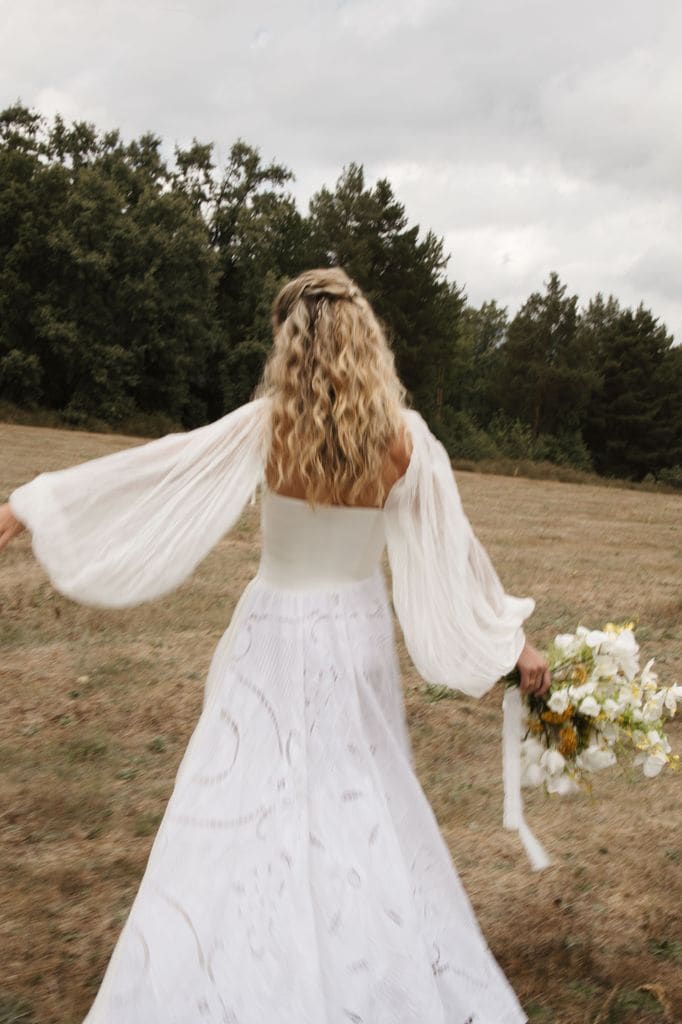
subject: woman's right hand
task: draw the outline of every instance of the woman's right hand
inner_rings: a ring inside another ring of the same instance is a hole
[[[551,672],[547,660],[543,654],[534,647],[527,640],[517,661],[517,665],[520,675],[520,688],[521,692],[540,696],[547,692],[551,684]]]
[[[9,503],[0,505],[0,551],[16,536],[27,527],[14,516]]]

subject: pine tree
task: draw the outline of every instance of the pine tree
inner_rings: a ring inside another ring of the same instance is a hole
[[[553,271],[547,281],[545,294],[533,293],[525,303],[509,325],[507,339],[499,350],[500,357],[495,368],[496,378],[493,385],[493,393],[500,409],[530,426],[533,438],[543,434],[557,435],[580,428],[582,413],[588,402],[595,372],[590,349],[583,334],[577,330],[578,323],[577,296],[566,296],[567,288]]]
[[[648,473],[682,462],[679,409],[682,398],[680,387],[679,357],[672,352],[672,338],[665,327],[641,303],[634,313],[631,309],[619,310],[613,298],[606,307],[600,297],[591,311],[592,340],[599,367],[599,382],[593,391],[585,420],[584,434],[598,472],[608,475],[641,479]]]
[[[311,200],[308,222],[310,238],[307,261],[312,265],[341,265],[361,286],[381,319],[387,326],[399,373],[414,401],[436,425],[441,418],[444,404],[452,386],[453,356],[459,318],[464,307],[464,298],[458,287],[444,276],[448,261],[442,240],[429,231],[421,239],[418,225],[409,226],[404,206],[397,200],[388,181],[382,178],[372,187],[366,186],[363,167],[352,163],[340,176],[333,191],[323,187]]]

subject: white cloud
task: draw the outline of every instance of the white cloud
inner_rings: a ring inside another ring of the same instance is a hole
[[[545,118],[548,138],[566,166],[576,168],[584,177],[621,181],[629,187],[648,191],[654,183],[660,189],[679,190],[679,168],[682,162],[682,135],[680,128],[682,97],[682,66],[677,59],[669,65],[661,64],[661,53],[652,48],[637,48],[617,61],[604,64],[581,77],[569,74],[558,76],[552,81],[544,98]]]
[[[293,0],[285,5],[266,0],[98,0],[25,0],[6,9],[0,64],[0,101],[4,106],[19,98],[49,114],[87,118],[103,128],[120,127],[126,137],[152,129],[163,137],[167,152],[194,137],[214,141],[220,158],[239,135],[295,170],[295,193],[302,203],[322,184],[332,184],[349,161],[363,162],[369,179],[389,176],[411,219],[445,237],[452,254],[449,270],[476,303],[495,296],[513,311],[555,269],[584,302],[599,290],[633,306],[642,300],[682,338],[682,290],[679,279],[682,202],[677,184],[682,157],[682,65],[678,58],[682,11],[676,0],[575,0],[570,6],[550,0]]]

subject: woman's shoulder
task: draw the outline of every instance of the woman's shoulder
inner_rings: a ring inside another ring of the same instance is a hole
[[[398,470],[400,477],[406,471],[411,457],[413,444],[407,419],[403,418],[398,431],[391,444],[389,451],[391,460]]]

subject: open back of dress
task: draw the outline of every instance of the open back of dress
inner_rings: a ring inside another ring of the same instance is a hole
[[[383,509],[319,506],[264,490],[261,504],[262,550],[258,571],[245,588],[210,664],[202,714],[187,748],[140,886],[86,1024],[328,1024],[521,1024],[528,1020],[486,943],[412,764],[390,603],[381,565],[385,542]]]

